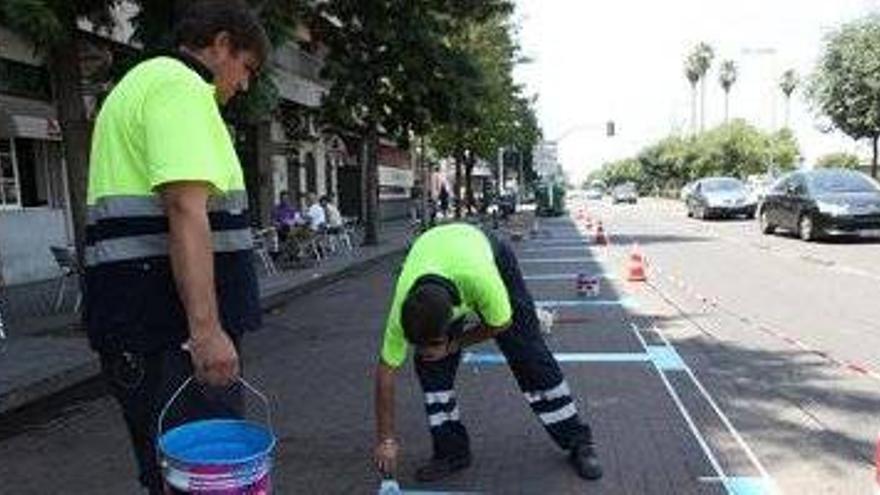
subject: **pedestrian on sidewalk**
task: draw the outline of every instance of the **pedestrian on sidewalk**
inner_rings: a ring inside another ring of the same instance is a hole
[[[139,479],[152,495],[164,494],[156,453],[157,417],[175,390],[193,374],[204,393],[194,393],[174,407],[178,421],[220,416],[241,416],[241,388],[227,388],[237,380],[240,368],[238,351],[242,334],[259,328],[261,317],[243,172],[218,107],[246,89],[267,57],[271,45],[254,13],[241,0],[203,0],[190,3],[175,27],[176,51],[139,63],[124,76],[103,103],[94,128],[89,180],[85,322],[92,347],[100,354],[103,373],[124,414],[139,467]]]
[[[318,232],[322,230],[326,227],[326,214],[315,193],[308,193],[308,202],[309,206],[307,211],[307,215],[309,220],[309,226],[313,232]]]
[[[456,223],[433,228],[417,238],[407,256],[396,285],[376,374],[376,393],[377,443],[374,454],[379,469],[386,474],[396,469],[398,446],[394,430],[394,375],[406,360],[408,344],[415,346],[415,369],[425,396],[425,404],[433,446],[433,458],[416,472],[419,481],[438,480],[470,465],[471,459],[468,433],[460,420],[454,387],[454,381],[462,349],[493,338],[507,361],[527,401],[555,443],[569,453],[569,459],[577,474],[586,479],[598,479],[603,474],[594,450],[591,429],[580,418],[568,386],[558,364],[543,340],[533,301],[520,271],[516,257],[509,245],[468,224]],[[468,316],[478,322],[475,328],[465,326]]]

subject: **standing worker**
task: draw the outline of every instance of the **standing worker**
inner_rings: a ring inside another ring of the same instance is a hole
[[[415,368],[425,396],[425,404],[433,445],[433,458],[415,474],[419,481],[433,481],[470,466],[469,435],[461,422],[454,389],[454,381],[463,348],[493,338],[507,361],[526,399],[555,443],[569,453],[569,459],[578,475],[586,479],[598,479],[603,474],[595,453],[590,427],[580,419],[564,376],[541,336],[533,300],[527,289],[514,254],[508,245],[467,224],[458,223],[432,228],[417,239],[408,254],[399,277],[387,322],[376,378],[376,398],[377,441],[375,456],[379,470],[389,474],[396,470],[398,447],[394,431],[394,373],[406,360],[408,343],[415,346]],[[468,315],[477,315],[481,323],[474,329],[463,329]]]
[[[123,412],[140,470],[139,480],[153,494],[164,493],[155,450],[157,416],[176,388],[191,375],[207,387],[203,397],[186,403],[185,418],[241,414],[241,403],[211,387],[227,387],[237,378],[240,367],[238,352],[241,335],[260,326],[258,287],[252,259],[252,241],[243,173],[218,105],[227,103],[235,94],[246,90],[270,51],[269,40],[254,14],[239,0],[217,0],[192,2],[176,26],[177,51],[141,63],[129,71],[107,97],[98,115],[93,136],[88,193],[87,267],[85,321],[92,347],[99,353],[103,372]]]

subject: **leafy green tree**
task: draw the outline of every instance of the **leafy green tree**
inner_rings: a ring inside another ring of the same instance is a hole
[[[808,95],[817,110],[829,118],[834,127],[856,140],[867,138],[871,140],[873,151],[871,173],[876,179],[878,162],[878,140],[880,136],[880,16],[873,15],[844,25],[828,36],[818,65],[809,82]]]
[[[725,94],[725,114],[724,121],[726,124],[729,120],[729,98],[730,90],[737,80],[738,74],[738,70],[734,61],[730,60],[726,60],[720,64],[719,82]]]
[[[826,154],[818,158],[815,165],[818,167],[829,168],[837,168],[858,169],[861,165],[861,159],[855,154],[843,152],[835,152]]]
[[[107,25],[111,22],[110,9],[118,4],[119,0],[89,0],[77,1],[39,0],[3,0],[0,4],[0,21],[34,42],[38,50],[46,56],[47,65],[50,70],[53,95],[57,103],[59,124],[61,128],[62,144],[65,158],[76,249],[81,262],[84,254],[86,215],[86,192],[88,168],[88,155],[91,125],[87,118],[82,96],[79,45],[77,41],[77,19],[87,18],[99,25]]]
[[[322,75],[333,84],[323,103],[323,120],[361,135],[365,228],[365,244],[375,244],[378,240],[378,165],[377,161],[379,137],[384,134],[406,145],[411,135],[425,135],[434,125],[451,121],[454,115],[449,104],[459,94],[456,85],[462,81],[462,71],[467,71],[468,59],[453,46],[452,39],[460,23],[470,19],[486,19],[511,6],[506,2],[497,1],[433,0],[421,2],[406,2],[399,0],[331,0],[317,4],[315,11],[320,40],[329,48]]]
[[[541,137],[531,100],[522,95],[522,88],[514,84],[512,76],[513,67],[519,59],[517,46],[511,35],[510,11],[501,11],[491,17],[460,22],[455,35],[451,37],[451,43],[472,70],[465,73],[464,84],[459,86],[460,97],[448,103],[454,118],[434,129],[432,142],[436,144],[440,153],[456,157],[456,191],[460,191],[463,182],[465,197],[464,203],[469,207],[474,204],[471,176],[477,157],[497,164],[497,150],[502,147],[515,153],[505,153],[498,167],[523,164],[522,170],[530,174],[531,149]]]

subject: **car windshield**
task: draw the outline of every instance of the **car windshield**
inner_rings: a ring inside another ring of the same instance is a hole
[[[743,184],[739,181],[735,179],[714,179],[703,182],[702,189],[703,191],[712,192],[731,192],[741,190],[743,189]]]
[[[635,186],[632,184],[623,184],[623,185],[616,186],[615,191],[619,193],[631,193],[635,192]]]
[[[877,184],[860,173],[847,171],[820,171],[809,175],[809,184],[811,189],[817,193],[842,193],[875,192],[880,191]]]

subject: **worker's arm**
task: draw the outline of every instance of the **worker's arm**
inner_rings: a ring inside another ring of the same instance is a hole
[[[239,369],[238,356],[230,339],[221,326],[218,314],[214,276],[214,259],[207,205],[211,187],[205,182],[171,182],[160,187],[160,193],[169,224],[169,251],[172,269],[179,295],[186,312],[190,338],[188,344],[196,378],[201,382],[213,385],[226,385],[238,376]]]
[[[452,352],[495,338],[496,336],[510,327],[510,322],[501,326],[491,326],[483,324],[479,325],[475,328],[466,331],[458,337],[450,341],[450,351]]]
[[[376,370],[375,383],[375,408],[377,437],[374,455],[378,470],[382,473],[393,474],[396,470],[398,447],[394,432],[395,410],[395,369],[380,360]]]

